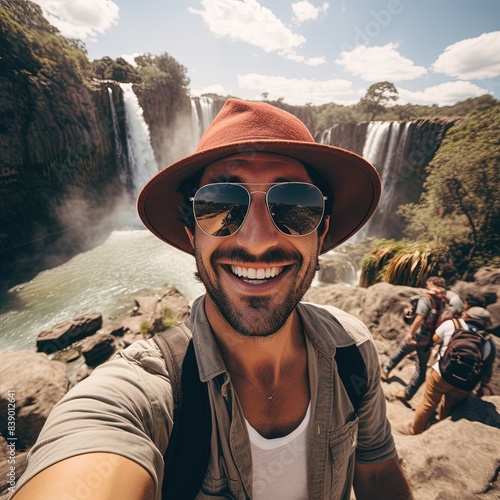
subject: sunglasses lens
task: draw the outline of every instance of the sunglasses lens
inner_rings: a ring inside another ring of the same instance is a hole
[[[247,190],[243,187],[238,185],[224,184],[209,184],[199,189],[194,198],[194,213],[198,224],[203,231],[209,235],[222,237],[231,235],[237,231],[243,223],[248,210],[250,199]]]
[[[290,183],[288,184],[276,185],[271,188],[268,193],[268,200],[269,210],[275,224],[280,231],[287,235],[298,236],[309,234],[317,228],[321,222],[324,210],[324,202],[323,195],[319,189],[314,185],[298,183]]]

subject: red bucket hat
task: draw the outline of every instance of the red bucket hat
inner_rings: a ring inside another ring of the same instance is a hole
[[[194,154],[179,160],[164,168],[146,184],[138,198],[138,212],[146,227],[159,238],[172,246],[191,254],[192,248],[185,231],[179,208],[183,200],[178,190],[183,182],[202,168],[224,157],[244,152],[261,152],[278,154],[296,159],[319,172],[328,183],[333,194],[333,200],[327,200],[331,205],[331,217],[329,230],[320,253],[325,253],[350,238],[367,222],[374,211],[380,198],[381,187],[379,175],[371,164],[352,152],[331,146],[316,143],[306,126],[297,118],[289,113],[266,103],[242,101],[237,99],[229,99],[204,133]]]

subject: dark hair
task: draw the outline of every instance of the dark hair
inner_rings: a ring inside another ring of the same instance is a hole
[[[179,207],[179,218],[190,231],[194,234],[195,228],[195,221],[191,199],[198,190],[201,178],[206,167],[196,172],[193,176],[187,178],[180,186],[178,190],[182,197],[182,201]],[[316,170],[308,165],[303,164],[313,184],[319,188],[323,195],[327,197],[323,219],[318,227],[318,233],[323,232],[325,217],[331,215],[333,203],[333,193],[326,179]],[[214,179],[215,182],[219,181],[222,182],[225,180],[223,177]]]
[[[201,178],[205,169],[206,168],[202,168],[193,175],[187,178],[180,186],[178,190],[182,197],[182,201],[179,207],[179,218],[190,231],[194,235],[195,227],[195,221],[192,202],[190,200],[198,190]]]
[[[441,277],[437,276],[429,276],[426,281],[430,281],[433,285],[442,288],[447,288],[445,279]]]

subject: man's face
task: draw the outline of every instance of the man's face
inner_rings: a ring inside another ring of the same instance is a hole
[[[206,306],[207,314],[213,310],[224,323],[242,335],[266,337],[273,334],[283,326],[310,285],[315,273],[319,252],[328,227],[327,220],[323,233],[319,236],[317,229],[307,236],[293,237],[281,233],[274,225],[267,210],[264,193],[270,186],[247,186],[250,192],[259,190],[251,196],[251,203],[245,222],[235,234],[222,238],[207,235],[196,226],[194,236],[188,231],[194,248],[198,271],[207,291]],[[230,156],[207,167],[200,181],[200,186],[216,182],[267,183],[293,181],[311,183],[308,172],[299,161],[279,155],[263,153],[250,153]]]

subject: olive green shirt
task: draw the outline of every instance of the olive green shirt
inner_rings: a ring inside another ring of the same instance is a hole
[[[304,328],[307,350],[312,412],[308,431],[307,470],[309,498],[316,500],[350,499],[355,460],[366,465],[393,458],[396,453],[381,387],[378,355],[368,330],[358,319],[334,307],[301,303],[297,306]],[[115,453],[129,458],[148,470],[154,482],[156,499],[160,500],[164,468],[163,457],[173,425],[173,404],[171,387],[163,358],[153,340],[136,342],[99,367],[87,378],[70,390],[54,408],[29,456],[29,464],[16,489],[42,470],[62,460],[85,453],[98,452]],[[251,450],[243,413],[204,310],[204,296],[193,303],[192,313],[186,322],[193,333],[194,347],[202,381],[208,382],[212,418],[211,455],[207,472],[198,499],[252,499],[252,471]],[[348,396],[338,375],[334,357],[336,348],[357,343],[365,362],[368,375],[368,390],[356,417]],[[333,313],[346,329],[340,328],[332,318]]]

